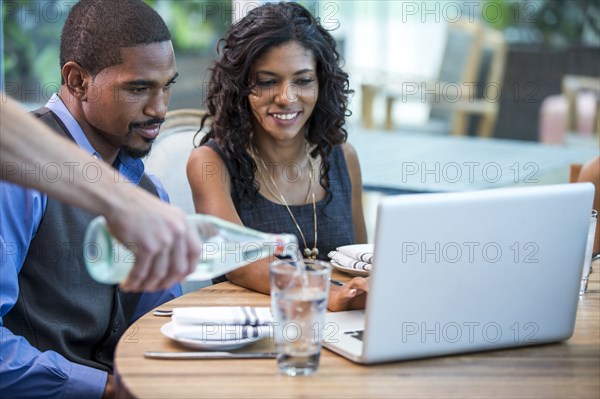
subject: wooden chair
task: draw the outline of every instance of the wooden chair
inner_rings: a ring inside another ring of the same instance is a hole
[[[448,25],[448,35],[438,79],[434,81],[409,81],[411,88],[418,87],[418,92],[406,93],[406,78],[387,76],[384,82],[361,84],[363,127],[370,128],[374,126],[372,109],[374,100],[378,93],[382,93],[386,98],[385,121],[384,128],[390,130],[394,128],[393,117],[394,104],[400,99],[404,102],[411,100],[425,102],[431,105],[430,121],[439,121],[444,130],[456,135],[465,135],[471,124],[475,134],[485,137],[492,135],[497,116],[500,86],[503,79],[506,51],[506,45],[502,34],[497,31],[484,28],[480,23],[461,21]],[[493,84],[498,98],[484,98],[481,94],[473,96],[473,90],[483,92]],[[477,116],[477,120],[473,120],[473,116]],[[448,97],[448,91],[453,92]],[[432,96],[436,101],[431,101]]]
[[[543,99],[540,109],[540,123],[538,137],[540,142],[552,144],[564,144],[568,137],[586,136],[591,135],[600,138],[600,78],[591,76],[565,75],[562,79],[562,94],[551,95]]]
[[[483,34],[480,62],[478,70],[478,76],[476,80],[480,86],[475,99],[466,98],[467,102],[457,103],[454,109],[456,111],[451,132],[456,135],[462,135],[471,129],[478,137],[492,137],[499,110],[499,104],[506,62],[507,46],[502,33],[496,30],[486,29]],[[486,89],[492,92],[486,94]]]
[[[453,111],[446,107],[448,91],[460,90],[462,93],[470,91],[468,87],[463,84],[471,84],[477,81],[477,74],[480,62],[481,50],[482,24],[460,21],[448,25],[447,38],[437,81],[409,82],[412,84],[416,83],[419,87],[419,91],[409,97],[404,90],[398,90],[392,86],[385,90],[386,100],[386,106],[385,129],[389,130],[393,129],[393,106],[396,101],[401,98],[403,102],[414,100],[429,103],[432,107],[429,119],[436,120],[443,120],[448,126],[451,122]],[[453,126],[449,130],[454,131]]]
[[[572,75],[565,75],[562,80],[562,91],[567,103],[567,129],[569,132],[573,132],[577,131],[577,120],[578,116],[577,107],[577,95],[584,91],[594,93],[596,98],[596,106],[595,119],[593,123],[595,134],[600,134],[600,78],[596,77]]]

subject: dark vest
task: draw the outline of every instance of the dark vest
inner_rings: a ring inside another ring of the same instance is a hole
[[[32,240],[22,268],[19,274],[19,296],[15,305],[3,319],[5,325],[16,335],[23,336],[32,345],[41,351],[51,350],[59,353],[70,361],[106,371],[112,371],[114,349],[119,339],[129,324],[139,300],[139,294],[127,294],[120,292],[117,286],[106,285],[95,282],[87,273],[84,261],[83,238],[86,227],[96,215],[48,197],[47,207],[35,236]],[[74,140],[58,117],[45,107],[33,112],[39,119],[61,135]],[[147,176],[143,175],[139,186],[158,196],[156,188]]]

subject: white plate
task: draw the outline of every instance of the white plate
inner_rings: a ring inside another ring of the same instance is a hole
[[[370,272],[364,270],[347,267],[340,264],[336,261],[333,259],[331,259],[330,262],[333,268],[334,268],[340,271],[350,274],[354,276],[359,276],[364,277],[369,276]]]
[[[265,337],[260,335],[256,337],[244,338],[245,339],[223,340],[214,341],[206,340],[202,340],[187,338],[176,337],[173,332],[173,322],[172,321],[163,325],[160,330],[163,335],[191,349],[210,350],[234,350],[255,342]]]

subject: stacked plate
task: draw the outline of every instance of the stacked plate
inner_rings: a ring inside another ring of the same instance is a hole
[[[368,276],[372,270],[373,262],[373,252],[374,248],[373,244],[357,244],[338,247],[335,251],[331,251],[328,255],[331,259],[330,262],[334,268],[343,272],[356,276]]]
[[[177,308],[173,309],[172,320],[161,327],[161,333],[167,337],[189,348],[205,350],[234,350],[272,335],[272,317],[269,307],[241,307],[199,307]]]

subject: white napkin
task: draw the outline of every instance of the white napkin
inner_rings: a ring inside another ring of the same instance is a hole
[[[234,341],[271,335],[272,316],[269,307],[257,307],[223,306],[221,307],[196,307],[174,308],[172,317],[174,337],[180,338],[195,339],[205,341],[215,341],[219,342]]]
[[[347,245],[336,248],[336,251],[331,251],[328,255],[329,257],[343,267],[360,270],[368,271],[372,271],[373,254],[374,248],[373,244],[359,244],[355,245]]]

